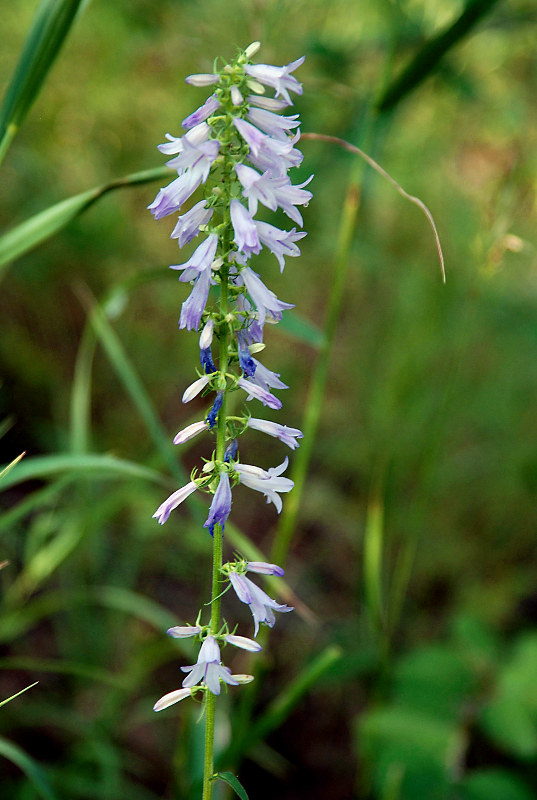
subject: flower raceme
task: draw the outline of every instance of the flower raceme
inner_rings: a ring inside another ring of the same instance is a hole
[[[264,562],[235,562],[222,566],[222,537],[232,506],[232,492],[239,483],[260,493],[281,513],[282,495],[293,489],[293,481],[283,476],[288,464],[287,457],[279,466],[266,469],[240,461],[239,438],[249,429],[269,435],[295,450],[303,434],[299,429],[251,416],[246,406],[241,416],[227,416],[227,394],[239,388],[246,392],[246,402],[255,401],[278,412],[283,404],[273,392],[288,388],[279,375],[256,358],[263,348],[264,325],[278,323],[293,305],[276,297],[260,270],[249,265],[264,250],[273,253],[282,272],[287,258],[300,256],[299,243],[304,236],[301,208],[307,206],[313,194],[306,188],[314,176],[293,183],[288,173],[302,164],[303,156],[297,146],[300,136],[298,115],[285,113],[292,105],[291,94],[302,95],[302,87],[293,73],[305,61],[303,57],[283,67],[251,62],[260,45],[254,42],[219,71],[188,76],[186,83],[196,87],[209,87],[210,94],[182,123],[185,132],[180,137],[167,133],[164,142],[158,146],[175,178],[160,190],[148,208],[156,220],[177,214],[171,236],[181,248],[192,245],[189,257],[170,268],[179,272],[179,282],[190,284],[190,292],[180,308],[179,327],[199,334],[200,373],[182,395],[183,404],[209,395],[210,403],[203,417],[177,433],[173,441],[179,446],[205,433],[216,438],[213,452],[200,471],[194,469],[189,482],[172,493],[153,514],[161,525],[196,489],[212,497],[205,526],[213,538],[213,592],[210,625],[201,625],[201,611],[196,625],[176,626],[167,631],[174,638],[196,637],[201,643],[196,663],[182,669],[187,673],[181,687],[163,696],[155,705],[156,712],[199,692],[208,697],[220,695],[222,683],[232,686],[251,681],[251,675],[235,675],[221,662],[220,647],[229,644],[255,653],[261,646],[219,622],[222,582],[233,588],[239,600],[249,605],[254,621],[254,637],[262,624],[273,627],[276,612],[289,612],[293,608],[276,602],[244,573],[283,576],[280,566]],[[281,229],[256,215],[279,209],[295,224]]]

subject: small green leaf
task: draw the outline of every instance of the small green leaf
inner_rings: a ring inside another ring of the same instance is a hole
[[[83,0],[42,0],[37,11],[0,109],[0,163],[39,92],[57,56],[78,12]]]
[[[169,172],[168,168],[163,167],[132,174],[86,191],[62,201],[42,211],[26,220],[5,234],[0,239],[0,268],[4,267],[22,255],[30,251],[47,239],[54,235],[88,208],[101,197],[110,191],[121,188],[148,183],[167,176]]]
[[[240,799],[241,800],[249,800],[248,796],[245,790],[239,780],[230,772],[218,772],[213,776],[212,780],[221,780],[228,784],[233,790]]]

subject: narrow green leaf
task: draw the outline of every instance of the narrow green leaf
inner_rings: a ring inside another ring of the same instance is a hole
[[[383,521],[384,513],[383,502],[379,492],[375,490],[368,504],[364,540],[364,585],[366,601],[371,619],[376,630],[382,629],[384,624],[384,607],[382,570],[383,554],[384,525]]]
[[[48,659],[29,657],[8,657],[0,659],[0,669],[34,672],[44,672],[58,675],[62,674],[74,676],[84,680],[89,680],[120,688],[125,685],[124,676],[113,673],[90,664],[77,662],[66,659]]]
[[[499,0],[468,0],[466,6],[460,15],[451,25],[424,44],[401,74],[389,85],[379,101],[377,107],[380,112],[386,112],[393,109],[405,96],[411,92],[433,72],[447,52],[465,37],[496,4]]]
[[[10,697],[0,701],[0,707],[4,705],[18,697],[30,689],[37,685],[40,681],[36,681],[18,692]]]
[[[85,298],[86,304],[91,304],[90,315],[90,322],[99,341],[103,347],[117,374],[138,411],[163,461],[177,481],[183,481],[188,477],[176,457],[170,437],[163,427],[149,396],[142,382],[125,351],[119,338],[108,321],[101,307],[90,299]]]
[[[324,332],[313,323],[297,314],[292,312],[288,312],[283,317],[280,323],[280,330],[286,333],[296,339],[307,344],[316,349],[320,350],[326,344],[326,338]]]
[[[84,0],[42,0],[38,8],[10,83],[7,89],[0,111],[0,163],[38,94],[56,58]]]
[[[22,770],[33,785],[38,795],[45,800],[58,800],[57,796],[54,792],[42,769],[35,760],[30,757],[27,753],[16,745],[3,738],[0,738],[0,755],[12,762]]]
[[[66,472],[76,471],[81,473],[96,472],[98,477],[109,479],[110,473],[114,476],[131,477],[140,478],[155,483],[165,484],[167,482],[160,473],[127,460],[119,459],[109,455],[91,454],[84,455],[68,454],[57,454],[53,455],[30,457],[16,466],[4,479],[0,488],[3,490],[27,480],[34,479],[45,479]]]
[[[228,784],[233,790],[240,800],[249,800],[248,796],[244,788],[236,776],[234,776],[231,772],[225,771],[227,772],[218,772],[213,776],[212,780],[220,780]]]
[[[24,457],[25,453],[22,453],[17,457],[0,471],[0,480],[2,480],[12,468],[16,466],[21,460]]]
[[[34,248],[55,234],[108,192],[117,189],[143,184],[167,177],[169,173],[168,168],[157,168],[128,175],[64,200],[38,213],[9,231],[0,238],[0,268],[4,268],[13,261]]]

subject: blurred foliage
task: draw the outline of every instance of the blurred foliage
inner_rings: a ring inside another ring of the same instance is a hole
[[[537,495],[535,182],[537,156],[534,116],[537,11],[528,0],[492,3],[452,0],[126,0],[86,3],[1,166],[0,228],[6,232],[43,211],[53,234],[60,214],[89,208],[40,246],[8,265],[2,279],[0,340],[2,464],[28,453],[2,480],[0,527],[2,602],[0,614],[0,698],[11,697],[36,679],[40,685],[0,709],[1,789],[13,800],[47,797],[115,800],[197,796],[204,736],[194,705],[154,717],[151,704],[179,681],[177,660],[192,658],[191,645],[161,636],[167,626],[191,619],[207,594],[209,545],[199,527],[200,502],[160,528],[150,517],[165,492],[206,453],[195,443],[173,452],[168,439],[200,413],[179,403],[197,358],[197,337],[177,334],[176,323],[184,293],[166,268],[178,259],[166,222],[156,224],[145,210],[157,187],[140,185],[101,194],[117,178],[163,166],[155,147],[206,95],[182,82],[190,72],[210,70],[213,57],[260,38],[262,61],[284,64],[305,52],[304,95],[296,102],[305,130],[338,136],[368,150],[409,192],[425,201],[435,216],[446,256],[447,284],[442,286],[431,234],[421,215],[349,154],[320,142],[303,142],[305,158],[294,183],[314,172],[315,199],[304,214],[309,237],[282,277],[270,253],[258,260],[276,294],[297,304],[296,314],[268,339],[267,360],[289,385],[281,420],[300,427],[319,353],[326,353],[326,384],[286,575],[305,610],[275,631],[267,648],[270,667],[254,694],[246,688],[229,719],[232,696],[223,697],[218,733],[219,750],[233,754],[249,797],[370,799],[523,800],[537,794],[537,612],[534,509]],[[0,91],[7,88],[38,2],[20,0],[3,8]],[[233,521],[264,554],[269,552],[276,522],[271,511],[238,489]],[[341,253],[341,218],[349,184],[361,190],[355,235]],[[435,44],[444,48],[389,110],[381,103]],[[247,459],[266,467],[281,462],[281,445],[251,434]],[[329,339],[323,333],[335,275],[344,287]],[[470,16],[476,21],[454,41],[447,33]],[[47,211],[70,196],[76,201]]]

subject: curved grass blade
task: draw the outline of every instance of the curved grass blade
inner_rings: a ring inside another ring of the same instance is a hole
[[[0,163],[38,94],[56,58],[84,0],[42,0],[38,8],[18,62],[7,90],[0,111]]]
[[[39,672],[68,675],[120,688],[124,685],[123,675],[116,674],[92,665],[64,659],[48,659],[32,657],[15,657],[0,658],[0,669],[29,671],[34,673]]]
[[[17,465],[3,480],[0,488],[3,490],[27,480],[36,479],[45,479],[66,472],[92,473],[97,472],[99,478],[114,476],[119,477],[134,477],[157,483],[166,485],[167,481],[162,475],[154,470],[141,466],[137,463],[107,455],[93,454],[80,455],[74,454],[54,454],[56,455],[38,456],[32,457]]]
[[[0,239],[0,273],[10,263],[31,250],[55,234],[83,212],[104,195],[113,190],[148,183],[167,176],[169,172],[169,168],[157,168],[132,174],[86,191],[62,201],[36,214],[3,235]]]
[[[0,755],[7,759],[20,768],[31,782],[39,797],[45,800],[58,800],[57,796],[54,792],[42,769],[35,760],[30,757],[27,753],[16,745],[3,738],[0,738]]]

